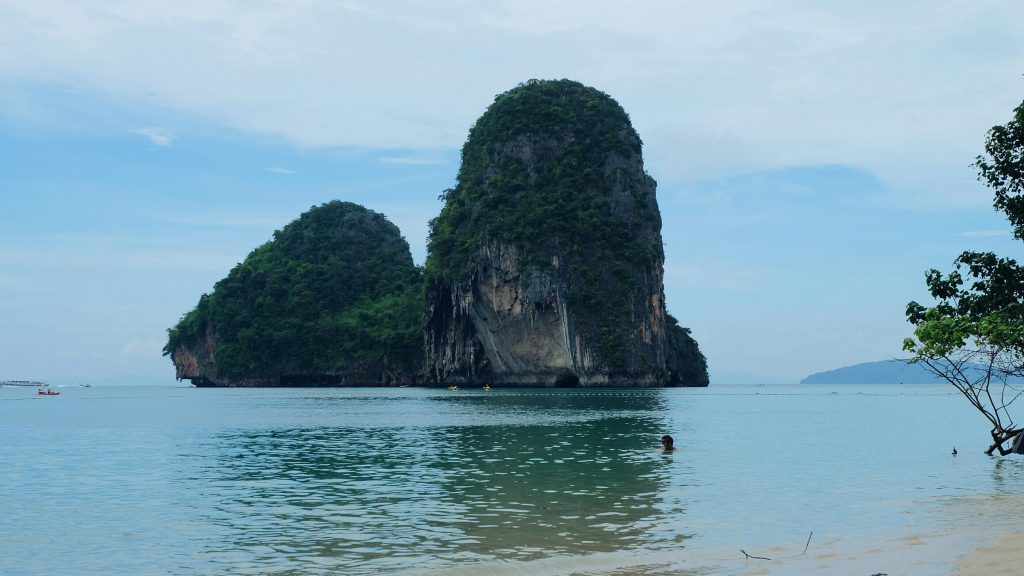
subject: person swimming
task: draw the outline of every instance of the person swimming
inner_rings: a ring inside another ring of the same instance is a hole
[[[678,451],[678,449],[674,447],[674,440],[672,436],[668,435],[662,435],[661,441],[663,448],[664,452],[671,452]]]

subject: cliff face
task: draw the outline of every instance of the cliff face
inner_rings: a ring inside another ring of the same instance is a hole
[[[427,264],[426,363],[431,377],[436,383],[459,384],[622,386],[708,385],[703,358],[688,332],[668,319],[664,303],[661,222],[655,194],[656,183],[643,169],[640,140],[621,107],[605,94],[564,79],[556,82],[532,81],[500,96],[474,126],[465,145],[456,189],[447,191],[443,212],[432,222]]]
[[[315,207],[274,235],[274,240],[256,249],[213,288],[170,332],[164,353],[171,357],[178,379],[190,379],[196,386],[304,386],[395,385],[413,383],[422,363],[421,321],[423,312],[420,274],[413,264],[408,245],[395,227],[381,215],[351,203],[333,202]]]
[[[449,384],[484,384],[535,386],[654,386],[667,384],[667,373],[658,367],[665,367],[664,309],[659,306],[660,294],[654,293],[648,298],[633,298],[628,301],[629,315],[635,320],[632,330],[637,342],[622,343],[629,348],[624,365],[612,370],[594,349],[571,310],[568,275],[556,257],[543,272],[534,266],[524,266],[514,246],[496,243],[482,250],[481,260],[468,282],[455,283],[445,280],[434,283],[428,296],[427,351],[432,375],[436,381]]]

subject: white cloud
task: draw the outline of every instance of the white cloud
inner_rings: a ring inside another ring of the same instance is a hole
[[[62,85],[133,107],[157,106],[191,114],[230,127],[282,136],[303,147],[459,148],[470,125],[497,94],[528,78],[573,77],[607,92],[623,104],[647,144],[648,168],[658,180],[685,180],[788,166],[840,163],[862,166],[901,189],[913,190],[924,201],[953,201],[970,193],[970,161],[980,149],[985,128],[1006,121],[1022,90],[1018,64],[1024,57],[1024,39],[1016,24],[1024,20],[1024,4],[1016,0],[914,0],[898,3],[822,3],[809,0],[740,0],[724,3],[550,1],[533,0],[474,3],[452,0],[425,3],[310,0],[253,2],[191,0],[81,3],[74,0],[0,1],[0,82]],[[175,133],[157,127],[139,130],[156,145],[170,145]],[[382,162],[419,162],[415,159],[383,157]]]
[[[157,146],[169,146],[176,137],[175,131],[167,128],[148,127],[136,130],[135,133],[142,135],[148,138],[151,143]]]
[[[285,175],[292,175],[297,174],[297,171],[281,167],[264,167],[263,170],[271,173]]]
[[[763,162],[758,161],[756,146],[739,134],[731,134],[696,124],[680,124],[662,123],[654,126],[641,135],[644,142],[644,157],[646,169],[661,183],[698,180],[724,174],[746,171],[755,171],[766,167]]]

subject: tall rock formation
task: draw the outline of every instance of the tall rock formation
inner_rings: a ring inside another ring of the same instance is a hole
[[[335,201],[311,209],[273,235],[273,240],[257,248],[207,295],[171,330],[163,353],[172,357],[178,379],[189,379],[198,386],[290,386],[394,385],[412,383],[422,364],[422,293],[420,273],[413,263],[409,247],[396,226],[380,214],[351,203]]]
[[[663,286],[663,250],[655,181],[644,171],[640,139],[620,105],[604,93],[572,81],[533,81],[499,95],[469,132],[455,189],[446,191],[444,208],[431,224],[426,271],[427,294],[426,365],[431,378],[439,384],[470,384],[590,386],[707,386],[706,364],[690,334],[666,313]]]

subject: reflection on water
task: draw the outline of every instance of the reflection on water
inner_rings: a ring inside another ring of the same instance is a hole
[[[664,424],[658,413],[665,407],[658,391],[642,391],[634,394],[588,393],[571,395],[544,392],[437,396],[426,399],[432,415],[416,423],[395,414],[391,425],[247,431],[216,438],[196,477],[187,479],[213,506],[203,512],[203,520],[221,527],[224,539],[205,543],[203,557],[223,573],[273,572],[367,574],[487,560],[530,560],[553,555],[616,551],[639,545],[647,549],[674,543],[677,537],[661,528],[664,513],[680,514],[680,504],[667,502],[664,494],[671,457],[657,451]]]
[[[1019,494],[1024,478],[1024,459],[1018,458],[1013,458],[993,457],[992,480],[992,484],[998,494],[1010,494],[1015,495]]]

